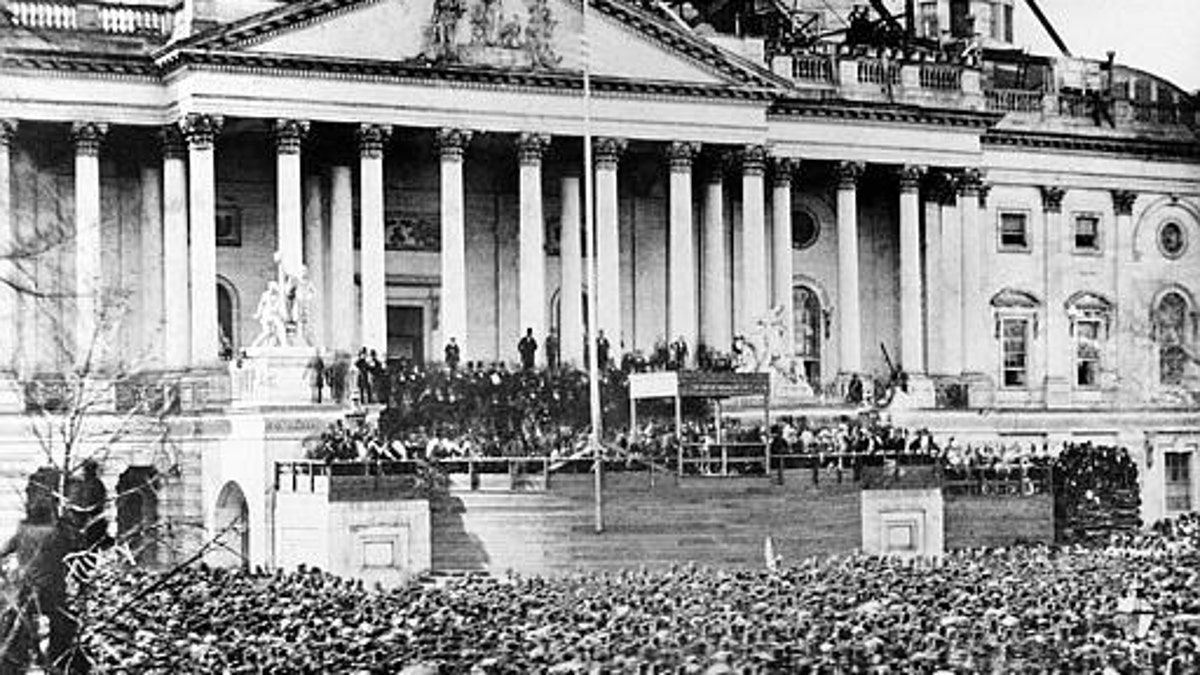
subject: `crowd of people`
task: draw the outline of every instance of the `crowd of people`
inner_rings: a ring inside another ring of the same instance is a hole
[[[793,561],[736,570],[687,566],[573,574],[560,577],[461,577],[380,591],[312,569],[269,573],[187,567],[168,578],[136,569],[113,570],[82,599],[83,645],[99,670],[156,673],[266,672],[417,673],[849,673],[1192,673],[1200,671],[1200,528],[1196,517],[1186,517],[1141,534],[1113,537],[1102,546],[1028,547],[950,552],[938,560],[914,562],[858,555]]]

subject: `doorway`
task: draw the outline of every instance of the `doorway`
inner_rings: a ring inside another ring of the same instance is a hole
[[[414,364],[422,364],[424,360],[424,325],[423,308],[418,306],[389,306],[387,310],[387,360],[406,360]]]

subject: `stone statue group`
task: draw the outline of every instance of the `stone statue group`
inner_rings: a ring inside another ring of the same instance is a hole
[[[807,386],[801,362],[796,358],[789,347],[787,336],[786,316],[782,305],[770,308],[767,313],[756,320],[750,336],[740,335],[735,339],[736,371],[741,372],[768,372],[775,378],[780,378],[791,385]]]
[[[251,348],[310,346],[309,331],[309,310],[314,291],[305,266],[301,265],[294,271],[286,270],[281,257],[277,252],[275,259],[277,266],[277,278],[271,281],[261,297],[255,315],[260,324],[260,333],[252,344]]]

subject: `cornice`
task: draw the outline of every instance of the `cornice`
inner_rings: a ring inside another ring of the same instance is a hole
[[[158,63],[164,74],[184,68],[199,68],[233,72],[281,73],[385,82],[405,81],[512,87],[534,90],[582,91],[582,74],[574,71],[516,70],[481,66],[433,65],[418,61],[396,62],[225,51],[219,52],[184,50],[171,55]],[[630,79],[592,75],[591,84],[593,91],[616,94],[633,94],[716,99],[730,101],[764,102],[773,99],[777,92],[762,89],[729,85]]]
[[[1003,118],[1001,114],[948,109],[929,109],[912,106],[874,105],[829,99],[818,102],[784,98],[774,103],[768,113],[768,121],[796,118],[820,118],[853,121],[864,121],[946,126],[970,129],[989,129]]]
[[[1094,154],[1099,153],[1112,155],[1135,156],[1140,159],[1183,159],[1200,160],[1200,140],[1190,142],[1127,138],[1099,138],[1075,135],[1047,133],[990,130],[980,139],[985,146],[1023,148]]]
[[[152,59],[146,55],[119,55],[91,52],[67,52],[56,50],[14,50],[7,50],[0,57],[0,69],[51,71],[94,76],[104,79],[132,79],[156,82],[160,81],[158,69]]]

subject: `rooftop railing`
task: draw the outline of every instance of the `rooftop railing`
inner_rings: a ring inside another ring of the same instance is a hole
[[[121,35],[163,37],[168,36],[172,32],[176,8],[150,4],[103,4],[91,2],[51,2],[43,0],[17,0],[9,3],[7,7],[16,26],[41,30],[82,31]]]

